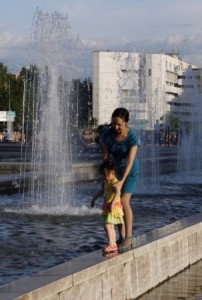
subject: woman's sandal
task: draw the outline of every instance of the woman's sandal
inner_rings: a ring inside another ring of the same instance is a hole
[[[130,239],[130,243],[125,245],[122,244],[118,245],[118,251],[119,253],[123,253],[128,251],[132,249],[133,247],[133,237],[131,236],[127,237],[126,237],[124,241],[128,240],[129,239]]]

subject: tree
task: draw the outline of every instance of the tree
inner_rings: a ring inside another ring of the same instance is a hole
[[[98,122],[96,118],[92,118],[90,121],[90,126],[95,127],[97,126]]]
[[[173,114],[169,114],[171,113],[167,114],[166,119],[166,126],[169,126],[170,130],[174,132],[177,132],[179,129],[181,124],[180,123],[180,119],[176,116]]]
[[[72,80],[71,86],[70,89],[71,90],[70,97],[70,121],[71,125],[80,128],[88,127],[92,112],[92,83],[88,77],[81,82],[81,80],[80,79],[76,79]]]
[[[13,126],[14,130],[18,130],[22,123],[22,119],[20,113],[22,105],[22,100],[23,88],[22,83],[18,76],[14,74],[8,73],[7,67],[0,63],[0,110],[3,111],[15,111],[16,115],[15,122],[14,120]],[[1,130],[6,126],[1,123]]]
[[[80,97],[79,116],[79,122],[78,126],[81,128],[86,127],[88,127],[91,116],[92,110],[92,83],[89,78],[85,78],[80,84],[80,94],[79,92]]]
[[[0,110],[3,111],[7,111],[8,109],[8,103],[9,95],[7,85],[8,87],[7,74],[7,69],[1,62],[0,64]]]
[[[23,130],[23,126],[28,126],[30,129],[33,125],[33,121],[35,118],[35,113],[34,109],[37,105],[38,72],[37,66],[31,66],[28,68],[23,67],[19,75],[12,74],[8,73],[7,67],[0,63],[0,110],[3,111],[9,111],[7,110],[15,111],[16,117],[13,126],[14,131]],[[68,107],[70,122],[71,125],[79,128],[88,127],[92,114],[92,83],[90,78],[86,78],[82,81],[79,79],[75,79],[70,82],[64,82],[62,78],[59,77],[58,84],[62,83],[65,87],[65,97],[64,101],[69,102]],[[6,126],[0,123],[0,131]],[[47,75],[48,73],[48,65],[47,67]],[[25,124],[22,124],[24,120]]]

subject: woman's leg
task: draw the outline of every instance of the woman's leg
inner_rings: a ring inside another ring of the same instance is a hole
[[[122,243],[122,242],[125,238],[125,223],[121,224],[119,224],[117,225],[119,234],[118,242],[119,244]]]
[[[123,207],[124,213],[125,231],[125,239],[123,243],[121,244],[126,245],[131,244],[132,236],[133,217],[133,213],[130,205],[131,193],[124,193],[123,195],[122,193],[121,199]]]

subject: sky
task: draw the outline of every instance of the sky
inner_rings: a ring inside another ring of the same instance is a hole
[[[68,18],[71,29],[71,35],[78,41],[79,39],[78,47],[82,47],[83,52],[88,53],[89,66],[92,59],[92,54],[94,50],[131,51],[150,53],[179,53],[179,56],[184,60],[202,67],[202,0],[196,0],[189,1],[185,0],[96,0],[0,0],[0,62],[7,66],[10,72],[16,72],[21,70],[21,67],[29,65],[29,52],[33,27],[33,22],[36,11],[40,10],[44,13],[51,14],[58,13]]]

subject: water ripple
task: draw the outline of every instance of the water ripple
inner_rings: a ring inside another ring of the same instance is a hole
[[[11,196],[1,195],[0,210],[1,214],[0,223],[1,228],[0,237],[0,253],[1,269],[0,286],[15,280],[38,272],[69,260],[79,256],[102,248],[106,242],[106,236],[102,224],[101,211],[102,199],[98,200],[95,209],[90,208],[90,201],[92,196],[99,187],[99,182],[86,185],[80,185],[75,194],[75,207],[67,205],[62,207],[58,206],[50,208],[40,205],[39,206],[28,204],[24,207],[22,201],[22,195],[15,194]],[[164,192],[160,190],[151,194],[140,193],[130,201],[134,214],[134,235],[136,236],[150,231],[202,211],[201,192],[201,186],[199,182],[188,185],[174,184],[174,180],[168,185],[168,177],[163,182],[162,188]]]

